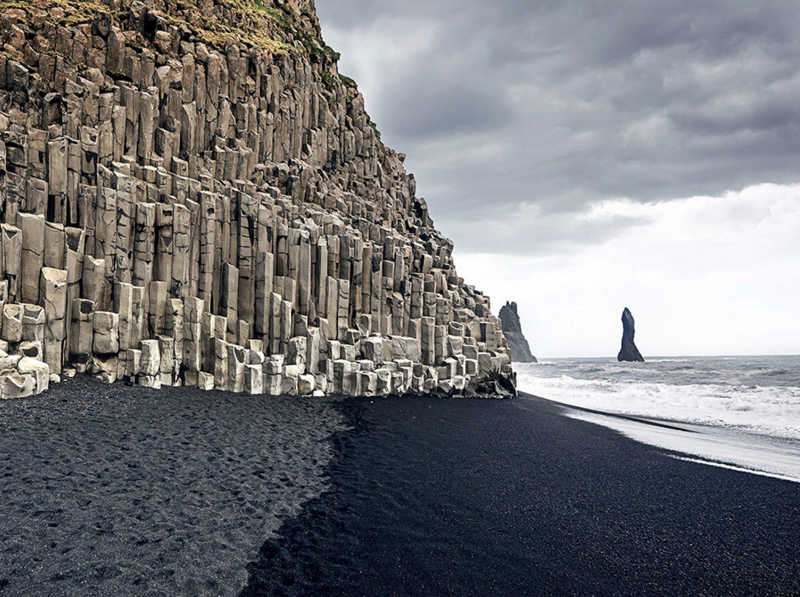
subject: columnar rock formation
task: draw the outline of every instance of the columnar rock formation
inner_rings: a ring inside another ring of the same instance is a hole
[[[403,167],[404,156],[383,146],[354,82],[337,74],[338,55],[322,42],[312,1],[176,0],[35,0],[0,3],[0,221],[1,396],[21,396],[44,390],[53,376],[85,371],[108,381],[123,379],[148,387],[179,384],[261,394],[513,393],[510,352],[488,298],[458,277],[452,261],[452,243],[434,229],[425,201],[415,196],[415,180]]]
[[[618,355],[618,361],[641,362],[645,361],[635,344],[634,339],[635,332],[634,319],[629,309],[625,308],[622,315],[623,333],[621,349]]]
[[[500,309],[499,316],[504,334],[506,338],[512,354],[512,361],[524,363],[535,363],[539,361],[532,355],[528,342],[522,332],[520,320],[518,313],[518,308],[516,302],[508,302]]]

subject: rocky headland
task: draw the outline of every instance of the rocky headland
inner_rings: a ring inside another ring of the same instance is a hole
[[[506,302],[499,312],[499,316],[504,334],[506,338],[512,354],[512,361],[523,363],[534,363],[538,362],[532,353],[527,340],[522,332],[520,319],[516,302]]]
[[[384,146],[354,81],[337,73],[338,54],[324,43],[312,1],[272,0],[77,0],[33,0],[0,2],[0,274],[0,396],[7,398],[40,393],[61,376],[87,373],[109,382],[122,379],[149,388],[180,385],[258,394],[345,394],[378,395],[410,393],[505,395],[514,392],[511,353],[488,298],[458,276],[452,260],[453,244],[436,230],[411,175],[403,169],[404,156]]]
[[[637,362],[644,362],[644,359],[635,344],[634,340],[635,330],[634,319],[629,309],[625,308],[622,315],[623,333],[621,349],[618,355],[618,361]]]

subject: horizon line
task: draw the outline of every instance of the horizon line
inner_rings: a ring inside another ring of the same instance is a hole
[[[800,358],[800,353],[796,354],[774,354],[711,354],[679,355],[675,354],[669,355],[657,355],[645,356],[645,362],[649,359],[684,358],[733,358],[756,357],[796,357]],[[548,357],[536,357],[538,361],[547,360],[572,359],[617,359],[617,357],[612,355],[601,355],[597,356],[570,356]],[[513,364],[526,364],[514,360]]]

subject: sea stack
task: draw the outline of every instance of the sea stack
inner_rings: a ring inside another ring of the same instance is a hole
[[[453,243],[436,230],[402,155],[385,146],[354,81],[338,73],[339,54],[325,44],[312,0],[74,1],[32,0],[0,7],[0,351],[0,398],[26,396],[46,390],[50,381],[84,372],[106,381],[124,380],[148,388],[179,385],[265,395],[514,394],[510,352],[488,297],[459,277],[453,262]]]
[[[635,332],[634,319],[629,309],[625,308],[622,315],[623,333],[621,349],[618,355],[618,361],[635,362],[644,362],[644,359],[635,344],[634,339]]]
[[[523,363],[535,363],[539,361],[532,355],[528,342],[522,332],[520,320],[516,302],[507,302],[501,309],[499,315],[502,325],[503,332],[507,340],[512,353],[512,361]]]

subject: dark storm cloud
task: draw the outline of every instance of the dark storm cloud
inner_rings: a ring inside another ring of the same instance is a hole
[[[488,248],[467,232],[471,222],[486,220],[507,225],[510,232],[497,242],[496,251],[513,251],[521,207],[535,205],[538,214],[553,214],[551,238],[526,244],[528,251],[546,250],[558,234],[573,235],[570,218],[598,200],[625,197],[638,201],[666,200],[702,194],[716,195],[762,182],[797,182],[800,175],[800,2],[779,0],[698,2],[685,0],[540,0],[397,0],[393,1],[317,0],[318,11],[329,42],[345,51],[341,69],[365,83],[367,106],[389,145],[408,154],[407,167],[417,175],[419,193],[427,197],[437,224],[465,250]],[[573,242],[598,243],[614,232],[606,223],[602,231],[574,235]]]
[[[391,130],[401,130],[404,137],[419,140],[435,140],[443,135],[449,135],[454,131],[465,133],[483,132],[490,133],[494,130],[507,127],[512,116],[512,109],[503,101],[477,86],[473,87],[457,82],[447,82],[440,84],[435,80],[431,80],[415,90],[412,98],[407,94],[399,94],[394,97],[386,99],[387,124]],[[418,110],[421,104],[429,107],[423,111]]]

